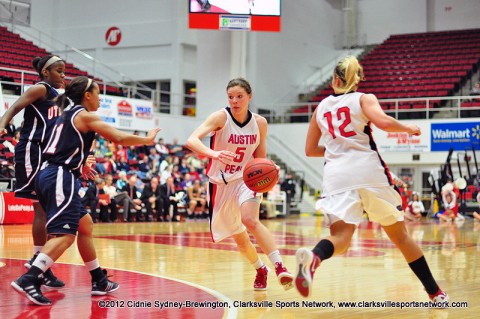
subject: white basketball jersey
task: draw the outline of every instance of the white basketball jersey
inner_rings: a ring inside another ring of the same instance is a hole
[[[207,174],[210,178],[210,182],[216,184],[226,184],[231,181],[243,178],[243,169],[247,163],[252,159],[254,153],[260,142],[260,135],[258,125],[253,115],[249,110],[247,122],[243,123],[237,122],[232,116],[230,112],[230,108],[223,109],[228,117],[223,128],[213,133],[210,142],[210,148],[214,150],[229,150],[237,155],[230,164],[224,164],[220,161],[211,159],[207,169]]]
[[[380,187],[392,184],[389,169],[380,157],[375,143],[372,136],[372,132],[368,118],[364,114],[360,105],[360,98],[363,93],[353,92],[346,94],[329,96],[320,103],[318,107],[316,120],[321,130],[323,142],[325,146],[325,161],[323,187],[322,195],[328,196],[349,190],[367,187]]]

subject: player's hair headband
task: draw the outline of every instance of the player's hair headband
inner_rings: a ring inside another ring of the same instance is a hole
[[[53,64],[59,61],[63,61],[62,59],[57,56],[52,56],[45,64],[42,68],[42,72]]]

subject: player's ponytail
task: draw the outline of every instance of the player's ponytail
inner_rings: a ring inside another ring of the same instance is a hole
[[[84,76],[80,76],[75,78],[67,85],[65,89],[65,93],[57,97],[56,102],[59,107],[63,110],[67,108],[73,106],[82,104],[83,97],[86,92],[90,92],[93,88],[93,83],[96,81]]]
[[[341,80],[342,85],[336,85],[334,80],[332,83],[332,86],[336,94],[341,94],[350,92],[358,89],[359,82],[364,80],[363,67],[359,63],[356,57],[352,56],[348,56],[338,62],[338,63],[334,70],[334,77],[335,77]]]

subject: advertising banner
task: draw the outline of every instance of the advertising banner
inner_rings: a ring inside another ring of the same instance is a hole
[[[458,122],[454,123],[431,123],[431,151],[448,151],[451,147],[456,151],[463,151],[466,149],[471,149],[473,144],[476,150],[480,149],[480,122]]]
[[[18,198],[15,197],[14,192],[2,192],[0,195],[0,224],[31,224],[33,220],[34,214],[33,206],[31,200],[28,199]]]

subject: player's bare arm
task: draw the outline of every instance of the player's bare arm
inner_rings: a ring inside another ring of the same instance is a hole
[[[306,156],[311,157],[323,157],[325,152],[325,147],[318,145],[321,137],[321,131],[316,122],[316,117],[318,107],[314,112],[311,118],[309,125],[307,136],[306,138],[305,151]]]
[[[225,125],[226,121],[226,116],[225,111],[221,110],[213,113],[193,132],[187,140],[185,146],[194,152],[207,157],[218,160],[227,165],[235,156],[234,152],[226,151],[215,151],[206,146],[201,140],[205,137],[210,133],[216,131],[220,129]]]
[[[26,107],[36,101],[40,99],[45,97],[47,91],[44,85],[37,84],[31,87],[21,96],[18,99],[5,113],[0,120],[0,134],[6,133],[5,128],[14,116]]]
[[[254,158],[265,158],[266,156],[266,139],[268,128],[268,123],[266,119],[264,117],[254,113],[254,117],[257,123],[259,129],[260,137],[260,143],[254,153]]]
[[[360,99],[361,106],[363,111],[369,120],[377,127],[382,130],[389,132],[405,132],[411,135],[420,135],[422,130],[416,125],[410,124],[408,125],[404,124],[399,121],[388,115],[382,110],[377,98],[372,94],[364,94]]]
[[[75,118],[75,125],[81,132],[94,131],[109,140],[115,143],[127,146],[130,145],[149,145],[153,144],[156,136],[161,129],[157,128],[148,131],[147,136],[143,137],[125,133],[105,123],[98,115],[85,111],[81,111]]]

